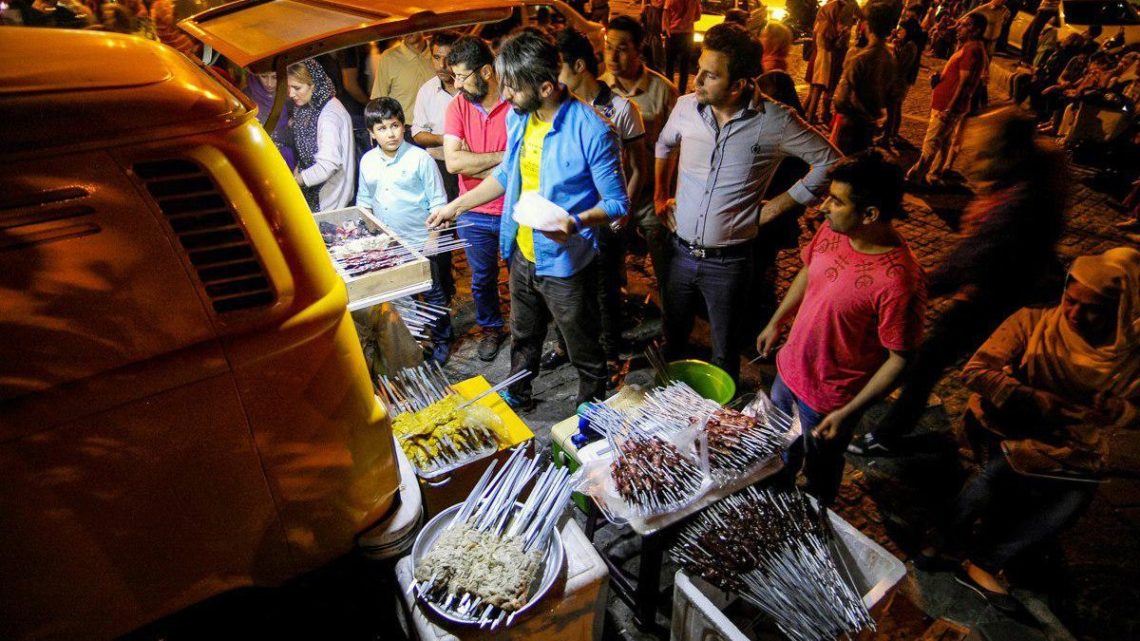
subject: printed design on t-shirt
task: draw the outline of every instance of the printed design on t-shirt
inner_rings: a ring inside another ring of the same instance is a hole
[[[886,266],[885,273],[888,277],[895,278],[901,277],[906,272],[906,267],[902,262],[900,258],[900,253],[896,251],[891,251],[884,255],[879,260],[880,264]]]
[[[847,257],[842,255],[836,256],[836,257],[832,267],[827,268],[825,271],[825,275],[828,280],[833,283],[837,281],[839,276],[844,269],[848,266],[849,262]]]
[[[874,279],[870,272],[874,267],[874,263],[868,260],[863,260],[855,265],[857,276],[855,280],[855,288],[862,289],[872,286],[874,283]]]
[[[835,236],[826,238],[822,238],[818,244],[816,250],[819,253],[828,253],[839,248],[839,238]]]
[[[613,120],[614,115],[616,111],[614,103],[610,102],[611,103],[596,104],[594,105],[597,110],[608,119]]]

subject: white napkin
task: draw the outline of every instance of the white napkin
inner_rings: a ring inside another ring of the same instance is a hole
[[[514,208],[513,219],[518,223],[540,231],[558,231],[563,229],[565,221],[569,216],[568,212],[554,203],[543,197],[537,192],[526,192],[521,195]]]

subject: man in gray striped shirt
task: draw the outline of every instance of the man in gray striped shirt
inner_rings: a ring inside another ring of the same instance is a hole
[[[757,92],[752,79],[758,74],[761,51],[740,26],[727,24],[710,28],[703,42],[695,93],[680,97],[656,144],[655,197],[658,214],[674,232],[675,251],[665,288],[665,336],[668,355],[675,358],[686,346],[700,298],[704,300],[711,328],[712,361],[735,377],[738,372],[747,289],[753,270],[753,239],[763,232],[762,226],[798,205],[810,205],[826,194],[827,171],[842,155],[790,110]],[[765,203],[760,202],[781,159],[791,154],[810,164],[810,171],[790,189]],[[675,170],[678,178],[674,200],[667,190]]]

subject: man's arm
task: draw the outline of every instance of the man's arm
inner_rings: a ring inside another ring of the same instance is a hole
[[[381,54],[378,60],[376,77],[371,92],[371,98],[376,99],[381,97],[390,95],[391,80],[390,63],[389,63],[391,56],[385,54],[386,52]]]
[[[829,182],[827,175],[831,167],[842,158],[842,154],[836,149],[821,135],[792,113],[781,109],[780,113],[785,119],[783,130],[778,149],[786,154],[796,156],[810,165],[809,172],[786,191],[764,205],[760,213],[759,224],[763,225],[792,209],[796,204],[805,205],[812,205],[822,197]]]
[[[637,195],[641,187],[643,178],[648,167],[648,151],[644,136],[628,142],[622,147],[628,169],[626,175],[628,196],[632,199]]]
[[[670,202],[672,198],[670,190],[673,175],[677,170],[679,158],[679,148],[682,138],[679,125],[679,110],[674,109],[662,129],[657,140],[655,148],[654,187],[654,201],[657,214],[672,232],[675,228],[675,223],[672,219]]]
[[[907,360],[906,352],[890,350],[888,358],[873,375],[864,387],[858,392],[854,398],[842,407],[828,414],[816,427],[812,433],[815,437],[825,441],[832,440],[856,427],[848,418],[890,391],[905,367]]]
[[[443,142],[445,163],[449,173],[457,174],[475,178],[486,178],[502,161],[505,152],[474,153],[470,151],[462,139],[449,135],[444,135]]]
[[[981,74],[984,63],[981,56],[972,55],[972,57],[969,65],[959,71],[959,80],[954,93],[949,104],[948,110],[952,113],[962,113],[968,110],[970,96],[965,89],[966,87],[974,84],[973,80],[977,75]]]
[[[354,66],[344,66],[342,69],[342,80],[345,91],[356,101],[363,105],[369,103],[369,98],[360,87],[359,80],[359,69]]]
[[[803,300],[808,280],[808,268],[805,264],[797,274],[776,311],[765,327],[757,337],[757,349],[761,357],[767,357],[782,333],[784,327],[791,319]]]
[[[413,135],[413,141],[419,146],[425,148],[430,148],[439,147],[443,145],[444,140],[443,136],[426,131],[421,131]]]
[[[485,179],[476,187],[449,203],[433,211],[427,219],[426,224],[429,228],[436,227],[447,223],[457,218],[459,214],[487,203],[505,194],[505,188],[497,179],[493,173]]]
[[[570,235],[579,231],[583,228],[603,225],[629,214],[629,202],[620,157],[620,146],[616,132],[606,126],[604,133],[594,136],[584,144],[583,149],[594,186],[600,196],[598,203],[593,207],[578,214],[578,223],[572,218],[567,219],[562,230],[554,232],[540,232],[556,242],[566,242]]]

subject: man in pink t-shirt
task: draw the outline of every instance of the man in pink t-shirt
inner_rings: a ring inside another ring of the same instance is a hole
[[[450,103],[445,113],[443,146],[447,171],[459,175],[460,194],[464,194],[479,185],[501,163],[507,140],[506,117],[512,106],[500,98],[498,78],[493,65],[493,54],[485,41],[473,36],[466,36],[456,41],[447,57],[459,94]],[[476,321],[482,332],[478,347],[478,356],[485,361],[493,361],[506,337],[499,295],[499,230],[504,198],[500,197],[460,216],[458,234],[470,244],[465,250],[472,275],[472,290],[476,311]]]
[[[834,501],[842,476],[844,453],[865,408],[892,389],[906,362],[906,353],[919,345],[926,303],[923,271],[890,221],[902,212],[902,170],[873,149],[843,160],[830,171],[829,196],[821,207],[828,220],[802,252],[804,264],[774,315],[757,339],[757,350],[767,356],[790,321],[792,330],[776,358],[778,374],[772,388],[772,402],[787,412],[798,409],[804,435],[788,451],[785,470],[792,481],[803,464],[810,490],[824,505]]]

